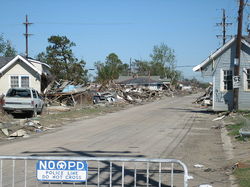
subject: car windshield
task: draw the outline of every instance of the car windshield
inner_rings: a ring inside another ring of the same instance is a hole
[[[22,97],[29,98],[31,97],[30,90],[28,89],[10,89],[7,94],[6,96],[9,97]]]

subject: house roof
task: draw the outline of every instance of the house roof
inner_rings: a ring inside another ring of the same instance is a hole
[[[119,79],[116,80],[116,83],[121,84],[134,85],[137,84],[141,85],[146,84],[157,84],[165,82],[170,82],[170,80],[168,79],[163,79],[165,80],[160,79],[160,76],[140,76],[136,77],[126,76],[120,76]]]
[[[114,81],[118,82],[122,82],[123,81],[132,79],[137,77],[141,77],[148,78],[149,76],[119,76],[119,78]],[[155,80],[157,80],[157,82],[160,78],[160,76],[151,76],[150,75],[150,79]]]
[[[210,63],[216,58],[222,54],[225,50],[235,42],[236,42],[236,37],[234,37],[230,40],[220,48],[218,49],[206,59],[200,64],[194,67],[193,70],[193,71],[197,72],[195,71],[201,71],[202,68]],[[249,37],[245,37],[240,41],[244,44],[250,48],[250,39]]]
[[[51,66],[47,64],[40,61],[38,61],[34,59],[29,58],[28,61],[40,64],[45,66],[49,68],[51,68]]]
[[[17,56],[13,58],[14,57],[1,57],[0,60],[0,73],[2,73],[8,68],[15,63],[18,59],[22,61],[26,64],[32,69],[37,72],[37,73],[41,75],[43,73],[35,67],[30,61],[29,63],[29,59],[27,59],[19,55],[17,55]]]
[[[4,57],[0,56],[0,69],[13,59],[15,57]]]
[[[153,80],[148,77],[138,77],[134,78],[126,80],[119,82],[119,84],[150,84],[154,83],[154,84],[158,82],[154,80]]]

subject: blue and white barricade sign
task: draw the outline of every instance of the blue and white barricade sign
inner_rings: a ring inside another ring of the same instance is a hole
[[[39,160],[36,165],[37,176],[37,180],[42,181],[58,181],[79,182],[83,182],[87,180],[87,178],[88,166],[86,161],[75,161],[55,160]]]

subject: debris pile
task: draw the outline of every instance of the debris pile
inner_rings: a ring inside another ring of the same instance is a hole
[[[93,97],[93,102],[94,104],[103,103],[107,103],[120,102],[124,103],[135,104],[149,101],[153,100],[158,99],[164,96],[172,96],[173,92],[169,90],[151,90],[148,88],[144,87],[124,86],[126,87],[117,86],[116,87],[112,87],[105,90],[107,91],[100,92],[96,92],[96,93]]]
[[[53,81],[47,88],[44,95],[45,97],[45,102],[49,105],[54,105],[71,106],[75,106],[78,104],[87,104],[92,103],[92,99],[91,95],[88,91],[88,88],[87,88],[82,85],[78,85],[72,81],[61,80],[59,81]]]
[[[212,104],[212,99],[213,91],[212,86],[208,86],[210,87],[206,88],[205,93],[201,96],[196,99],[196,101],[194,101],[194,103],[199,104],[201,104],[203,106],[211,106]]]
[[[2,138],[13,139],[19,137],[27,138],[28,137],[32,134],[42,132],[48,129],[44,127],[36,120],[26,119],[20,119],[22,120],[17,120],[6,122],[1,121],[0,124],[0,134]]]
[[[51,105],[70,106],[96,104],[101,104],[122,103],[135,104],[149,101],[153,100],[158,99],[164,96],[172,96],[176,92],[169,88],[164,90],[152,90],[146,87],[140,86],[123,86],[116,84],[112,83],[106,86],[94,84],[86,86],[82,85],[78,85],[71,81],[59,80],[61,81],[54,81],[49,85],[44,94],[45,98],[45,101],[50,107]]]

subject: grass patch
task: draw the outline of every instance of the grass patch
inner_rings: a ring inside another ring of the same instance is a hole
[[[234,174],[238,181],[239,186],[242,187],[250,187],[250,168],[237,168],[234,172]]]
[[[242,120],[242,122],[238,122],[238,123],[226,126],[226,127],[228,131],[228,135],[233,136],[238,140],[241,141],[247,141],[248,139],[248,137],[244,137],[240,135],[239,130],[245,126],[245,124]]]
[[[244,123],[243,122],[239,122],[241,123],[237,123],[232,125],[227,126],[227,130],[230,132],[228,134],[231,136],[235,136],[240,135],[239,132],[239,131],[244,125]]]

